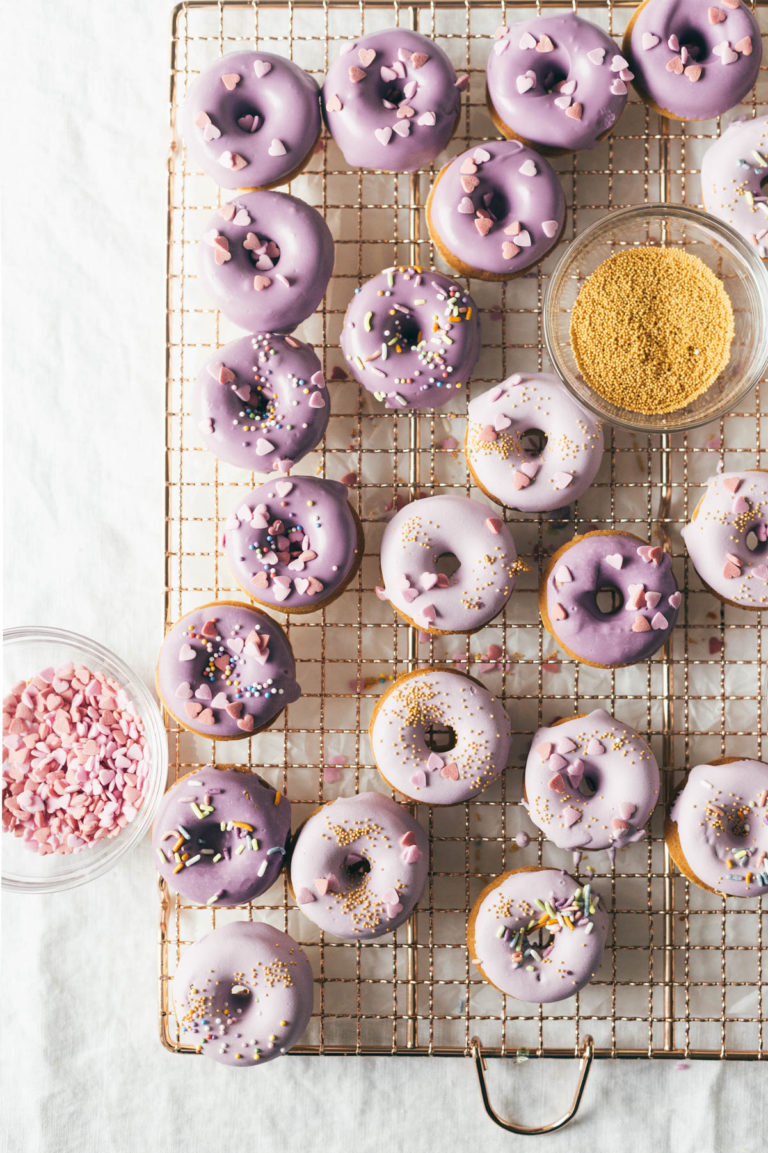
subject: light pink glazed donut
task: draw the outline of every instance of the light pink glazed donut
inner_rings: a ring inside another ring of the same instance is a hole
[[[694,510],[690,523],[683,528],[682,535],[696,571],[703,582],[721,599],[743,608],[757,610],[768,608],[768,470],[756,469],[715,474],[707,483],[707,489]]]
[[[534,735],[525,770],[524,795],[531,820],[557,847],[579,853],[583,850],[607,850],[611,858],[616,850],[645,837],[647,822],[658,798],[660,783],[659,766],[648,743],[631,728],[601,708],[586,715],[578,715],[539,729]]]

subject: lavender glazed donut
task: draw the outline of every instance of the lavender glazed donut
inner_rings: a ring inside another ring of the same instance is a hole
[[[524,868],[505,873],[492,882],[481,892],[470,913],[467,936],[470,958],[483,977],[503,993],[521,1000],[537,1003],[557,1002],[575,994],[589,982],[599,968],[607,935],[608,919],[598,894],[592,891],[590,882],[582,886],[564,871],[552,869]],[[541,932],[552,937],[542,948],[538,939]]]
[[[768,115],[751,119],[741,118],[731,123],[706,151],[703,158],[701,172],[702,202],[706,211],[722,220],[736,230],[754,247],[761,258],[768,258],[768,204],[762,184],[768,174]]]
[[[313,1006],[313,974],[306,954],[294,939],[265,923],[240,921],[217,928],[185,950],[173,981],[173,996],[176,1015],[184,1042],[197,1045],[198,1052],[223,1064],[242,1067],[265,1063],[285,1053],[297,1043],[308,1025]]]
[[[644,101],[662,116],[683,120],[704,120],[719,116],[740,102],[756,82],[760,65],[762,48],[759,28],[752,13],[737,0],[720,0],[716,7],[703,0],[646,0],[635,11],[624,35],[623,50],[635,75],[634,85]]]
[[[598,27],[572,13],[558,16],[542,16],[498,28],[486,68],[487,102],[495,126],[506,138],[516,138],[545,152],[555,154],[592,148],[611,131],[624,109],[632,74],[613,40]]]
[[[226,317],[241,327],[255,333],[290,331],[313,312],[324,296],[333,267],[334,249],[332,236],[322,216],[305,202],[285,193],[260,191],[244,194],[217,209],[209,221],[200,246],[202,277],[216,305]]]
[[[597,530],[578,536],[558,550],[549,561],[540,584],[539,605],[544,625],[564,651],[576,660],[598,667],[613,667],[631,664],[650,658],[667,640],[675,624],[682,598],[672,571],[670,557],[658,546],[650,546],[633,535],[610,530]],[[610,588],[621,602],[612,611],[602,612],[597,601],[597,593],[604,588]]]
[[[394,172],[409,172],[429,165],[451,140],[458,118],[461,88],[466,87],[468,76],[458,79],[449,58],[437,44],[416,32],[397,27],[367,35],[346,46],[342,54],[330,67],[323,89],[323,103],[326,122],[348,165]]]
[[[512,593],[520,567],[514,541],[508,527],[484,503],[453,495],[441,495],[416,500],[403,507],[386,526],[381,543],[381,565],[383,588],[376,590],[381,599],[388,599],[394,608],[411,626],[427,632],[440,634],[477,631],[500,613]],[[455,557],[459,566],[450,576],[437,570],[439,559],[447,556]]]
[[[351,372],[361,385],[391,408],[422,410],[441,406],[455,398],[470,376],[480,353],[480,331],[478,311],[472,299],[457,282],[439,272],[412,267],[394,267],[385,270],[356,289],[346,311],[340,343]]]
[[[248,902],[268,890],[277,878],[282,868],[290,831],[290,804],[286,798],[255,773],[234,769],[226,770],[209,765],[180,779],[163,797],[153,824],[152,843],[159,861],[159,872],[169,886],[189,901],[210,906],[232,906]]]
[[[511,745],[511,724],[502,703],[470,676],[440,667],[417,670],[400,676],[376,703],[369,728],[372,751],[378,769],[387,784],[413,800],[436,805],[451,805],[470,800],[496,779],[506,767]],[[430,748],[429,735],[434,728],[451,730],[455,741],[442,755]]]
[[[330,802],[314,812],[300,828],[291,854],[290,871],[291,886],[302,912],[322,930],[345,940],[370,940],[395,929],[405,921],[422,895],[428,871],[428,837],[405,807],[378,793],[368,792]]]
[[[465,441],[465,452],[468,466],[474,481],[486,495],[500,504],[526,512],[552,511],[579,499],[595,479],[602,459],[604,442],[601,422],[581,407],[556,377],[550,374],[517,374],[473,399],[469,404]],[[545,440],[540,452],[530,440],[532,432],[543,433]]]
[[[768,470],[756,469],[737,472],[718,473],[709,479],[706,490],[693,512],[690,523],[683,528],[682,536],[696,571],[703,582],[721,599],[736,606],[754,610],[768,609]]]
[[[216,183],[225,188],[270,188],[290,181],[305,165],[316,145],[322,126],[319,102],[319,89],[315,80],[289,59],[272,53],[245,51],[224,55],[203,71],[191,85],[182,109],[182,134],[193,159]]]
[[[615,851],[646,836],[646,824],[657,802],[660,784],[659,768],[649,744],[630,727],[601,708],[585,715],[577,715],[541,728],[534,734],[525,769],[524,798],[531,820],[557,847],[575,852],[607,850],[612,860]]]
[[[452,160],[438,173],[427,199],[426,218],[430,236],[444,260],[462,275],[489,280],[507,280],[541,261],[556,244],[563,230],[565,218],[565,199],[559,179],[549,163],[537,153],[515,140],[486,142],[472,147]]]
[[[156,681],[158,692],[167,710],[183,727],[202,736],[222,740],[248,737],[271,724],[283,709],[301,695],[296,679],[294,658],[286,634],[272,618],[248,605],[233,601],[219,601],[203,605],[181,617],[167,632],[161,647],[156,672]]]
[[[261,333],[244,337],[221,348],[211,357],[195,382],[192,409],[205,447],[223,462],[261,473],[286,472],[317,445],[326,431],[330,412],[329,398],[320,363],[312,347],[289,335]]]
[[[348,488],[339,482],[304,476],[294,476],[289,479],[274,479],[247,494],[227,521],[222,543],[226,560],[238,585],[259,604],[285,612],[312,612],[326,605],[340,594],[357,571],[363,552],[362,527],[347,498]]]
[[[671,856],[682,873],[696,885],[723,896],[753,897],[768,893],[768,764],[756,760],[724,758],[693,767],[671,805],[665,832],[665,839]]]

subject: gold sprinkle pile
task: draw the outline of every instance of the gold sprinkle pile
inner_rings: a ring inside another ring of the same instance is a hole
[[[677,248],[640,247],[612,254],[590,275],[581,288],[572,311],[570,329],[571,346],[583,378],[594,391],[614,405],[640,413],[656,414],[680,410],[711,386],[727,364],[735,329],[731,302],[722,282],[700,259]]]

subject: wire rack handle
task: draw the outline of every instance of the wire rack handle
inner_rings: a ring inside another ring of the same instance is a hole
[[[472,1039],[471,1046],[484,1107],[487,1114],[498,1126],[507,1131],[519,1135],[540,1135],[553,1132],[564,1127],[575,1117],[581,1103],[594,1054],[594,1042],[592,1036],[586,1035],[579,1051],[580,1058],[578,1082],[572,1103],[567,1111],[560,1118],[546,1125],[531,1127],[524,1126],[500,1117],[493,1108],[490,1102],[485,1074],[487,1068],[480,1041],[477,1037]]]

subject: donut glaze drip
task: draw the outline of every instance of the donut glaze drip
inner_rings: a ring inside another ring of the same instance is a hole
[[[768,892],[768,764],[754,760],[737,760],[724,763],[698,765],[692,768],[684,785],[670,808],[670,824],[677,837],[687,870],[703,885],[721,894],[739,897],[754,897]]]
[[[344,587],[355,567],[359,556],[358,523],[347,499],[348,489],[341,483],[313,477],[295,476],[270,481],[240,499],[236,509],[228,519],[222,543],[227,561],[239,585],[257,601],[282,611],[318,609]]]
[[[624,109],[632,75],[616,44],[597,26],[570,13],[560,16],[535,18],[499,28],[486,68],[488,102],[495,121],[504,133],[521,137],[536,146],[555,151],[573,151],[592,148],[611,130]]]
[[[741,472],[723,472],[709,479],[705,493],[694,512],[692,520],[681,532],[697,574],[718,596],[742,607],[752,609],[768,608],[768,470],[748,470]]]
[[[378,793],[370,792],[332,801],[313,813],[299,831],[291,857],[291,885],[302,912],[323,930],[346,940],[365,940],[375,938],[395,929],[407,919],[423,891],[427,876],[429,851],[427,836],[405,807]]]
[[[370,726],[370,737],[374,758],[381,774],[390,785],[414,800],[436,805],[455,804],[475,796],[503,772],[509,757],[511,742],[511,724],[503,705],[482,686],[464,674],[442,669],[426,669],[413,674],[406,674],[388,689],[377,705]],[[428,743],[429,733],[436,728],[448,730],[456,740],[442,754],[433,750]]]
[[[465,449],[470,470],[475,480],[488,496],[506,506],[528,512],[552,511],[579,499],[596,477],[603,455],[602,423],[577,404],[555,376],[548,374],[514,374],[501,384],[472,399],[469,405]],[[546,436],[545,446],[539,452],[529,449],[526,436],[534,428]]]
[[[164,796],[153,825],[152,840],[160,873],[169,885],[189,901],[210,906],[232,906],[250,901],[271,887],[282,869],[290,830],[290,805],[287,799],[256,774],[235,770],[220,770],[211,765],[182,778]]]
[[[549,562],[543,580],[540,595],[540,606],[545,627],[570,655],[600,667],[624,665],[648,659],[667,639],[675,624],[682,598],[672,571],[670,557],[658,546],[650,546],[631,535],[602,530],[581,535],[556,552]],[[604,588],[612,589],[619,603],[607,614],[598,606],[597,593]]]
[[[556,1002],[572,996],[587,984],[599,967],[607,934],[608,918],[599,895],[593,892],[589,883],[581,886],[564,871],[533,868],[509,872],[494,880],[481,894],[471,911],[468,930],[468,945],[471,958],[485,978],[501,991],[522,1000],[537,1003]],[[541,948],[538,936],[543,930],[552,938]]]
[[[768,204],[762,182],[768,177],[768,115],[752,119],[741,118],[731,123],[706,151],[702,161],[701,179],[703,204],[706,211],[724,221],[739,232],[756,250],[762,258],[768,257]]]
[[[419,410],[440,406],[456,398],[471,374],[480,353],[479,314],[473,300],[456,281],[436,271],[410,267],[395,267],[385,270],[358,288],[347,309],[341,335],[341,347],[351,371],[360,384],[390,408],[411,408]]]
[[[685,120],[703,120],[719,116],[740,102],[753,86],[758,76],[762,51],[760,32],[754,17],[738,0],[723,0],[715,6],[705,0],[647,0],[635,12],[624,36],[623,50],[635,75],[635,85],[643,98],[664,114]]]
[[[239,921],[216,929],[185,950],[173,981],[173,993],[176,1015],[185,1042],[195,1044],[203,1055],[226,1065],[249,1066],[265,1063],[287,1052],[301,1037],[309,1023],[313,1001],[313,976],[306,954],[293,938],[264,923]]]
[[[418,33],[406,29],[394,28],[371,34],[353,42],[331,65],[323,88],[323,104],[326,122],[348,165],[394,172],[409,172],[429,165],[451,140],[458,116],[461,90],[467,85],[467,76],[458,79],[448,56],[438,45]]]
[[[585,716],[577,716],[552,726],[540,728],[534,735],[525,770],[525,791],[529,815],[534,824],[559,848],[573,851],[606,849],[610,852],[645,838],[647,822],[658,798],[660,780],[658,764],[648,743],[627,725],[600,708]]]
[[[325,432],[330,414],[329,398],[320,363],[312,347],[291,336],[272,333],[262,333],[244,337],[219,349],[209,360],[196,381],[192,407],[205,448],[225,462],[260,473],[286,472],[318,444]]]
[[[302,166],[313,149],[322,129],[317,82],[288,58],[270,53],[248,51],[229,54],[212,63],[191,85],[182,111],[182,132],[194,160],[218,184],[225,188],[265,188],[284,183]]]
[[[223,601],[204,605],[180,618],[168,631],[161,647],[156,674],[157,687],[167,709],[186,728],[203,736],[224,739],[247,737],[271,723],[284,708],[300,696],[300,689],[295,679],[295,664],[288,640],[280,626],[267,615],[239,602]]]

